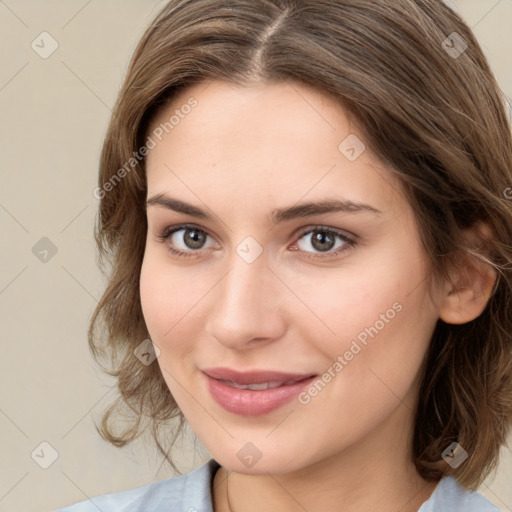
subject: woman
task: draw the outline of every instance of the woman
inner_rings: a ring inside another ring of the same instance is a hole
[[[495,466],[512,420],[511,312],[512,204],[506,192],[512,183],[512,139],[502,95],[471,29],[441,0],[172,0],[161,10],[135,51],[106,136],[96,197],[101,199],[97,240],[102,254],[112,259],[112,277],[91,323],[90,340],[94,355],[110,357],[122,396],[104,416],[101,432],[113,444],[123,446],[150,426],[160,450],[167,456],[173,437],[164,426],[172,418],[188,422],[213,458],[190,474],[136,489],[97,497],[62,510],[73,512],[89,510],[250,512],[254,510],[433,511],[494,511],[498,508],[474,491]],[[133,424],[120,432],[114,421],[117,409],[127,405],[134,414]]]

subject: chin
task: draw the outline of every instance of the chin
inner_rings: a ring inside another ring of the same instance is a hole
[[[221,447],[218,443],[211,449],[204,443],[210,455],[227,470],[241,474],[250,475],[284,474],[299,470],[316,461],[306,461],[307,457],[297,458],[297,453],[302,451],[291,445],[288,438],[286,448],[280,442],[274,443],[264,439],[258,440],[256,436],[247,435],[246,439],[252,438],[255,442],[247,441],[233,440]]]

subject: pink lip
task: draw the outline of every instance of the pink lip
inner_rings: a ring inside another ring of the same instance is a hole
[[[227,411],[244,416],[256,416],[268,413],[279,408],[297,396],[303,388],[311,383],[317,375],[310,374],[294,374],[271,371],[262,371],[240,372],[226,368],[205,368],[203,372],[207,380],[209,390],[214,400]],[[288,384],[262,390],[240,389],[230,386],[227,380],[240,385],[257,384],[268,382],[291,382]]]

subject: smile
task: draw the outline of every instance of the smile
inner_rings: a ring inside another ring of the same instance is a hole
[[[260,390],[271,389],[292,384],[297,381],[275,382],[267,382],[259,384],[242,384],[231,381],[226,381],[220,380],[229,386],[238,389]]]
[[[203,370],[208,390],[215,402],[228,412],[243,416],[257,416],[269,413],[283,406],[297,396],[303,388],[310,384],[316,376],[310,373],[306,374],[288,374],[280,372],[266,371],[242,372],[224,368],[209,368]]]

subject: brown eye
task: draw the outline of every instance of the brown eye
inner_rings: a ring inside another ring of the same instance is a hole
[[[174,234],[178,233],[183,230],[183,235],[179,235],[178,239],[182,241],[188,248],[193,249],[200,249],[205,242],[207,234],[194,228],[189,228],[187,229],[182,229],[175,232]]]
[[[336,239],[334,235],[325,231],[314,231],[312,233],[311,244],[316,250],[321,251],[327,251],[332,249],[336,243]]]
[[[181,257],[192,256],[200,255],[201,250],[218,245],[212,240],[209,247],[205,245],[209,238],[211,238],[205,231],[195,226],[183,226],[168,227],[162,234],[158,235],[158,239],[166,244],[169,251]]]
[[[326,257],[335,256],[347,250],[357,243],[347,236],[339,232],[329,228],[317,227],[302,234],[295,245],[303,252],[310,253],[312,258],[316,257],[314,253],[321,253],[317,256],[322,259],[322,253],[326,253]]]

